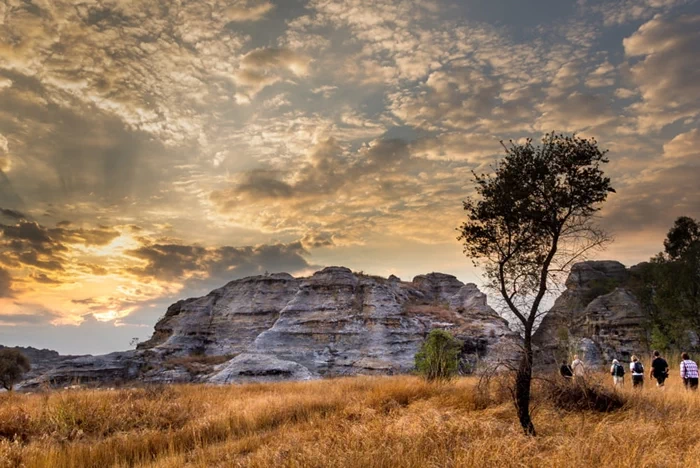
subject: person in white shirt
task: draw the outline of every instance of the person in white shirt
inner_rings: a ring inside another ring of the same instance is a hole
[[[583,361],[579,359],[579,355],[575,355],[571,366],[574,376],[576,383],[580,383],[584,380],[585,376],[585,367]]]
[[[632,360],[630,364],[630,368],[632,375],[633,388],[643,388],[644,380],[644,367],[636,356],[632,356]]]
[[[682,361],[680,365],[680,375],[686,388],[694,391],[698,389],[698,380],[699,376],[697,363],[690,359],[689,353],[683,352],[681,358],[682,356]]]

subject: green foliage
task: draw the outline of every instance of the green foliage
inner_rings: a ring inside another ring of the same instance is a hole
[[[689,331],[700,332],[700,226],[697,221],[687,217],[678,218],[664,242],[665,252],[659,254],[649,262],[637,267],[634,271],[630,283],[630,287],[642,304],[652,332],[651,337],[652,347],[659,349],[688,349],[690,344]]]
[[[17,349],[8,348],[0,350],[0,385],[7,390],[11,391],[14,384],[16,384],[21,378],[23,374],[30,370],[31,366],[27,357]]]
[[[569,261],[606,242],[608,238],[604,232],[594,226],[593,217],[612,190],[609,179],[603,175],[602,165],[608,162],[603,151],[599,149],[596,140],[548,133],[543,139],[542,146],[534,146],[529,139],[523,144],[506,145],[506,156],[495,168],[495,174],[475,175],[477,198],[469,198],[463,203],[468,219],[458,229],[465,253],[482,267],[491,287],[502,295],[512,313],[528,328],[532,328],[540,303],[554,272],[565,269]],[[520,305],[529,299],[527,306]]]
[[[454,338],[449,332],[443,330],[433,329],[429,334],[426,340],[419,351],[415,356],[415,366],[420,375],[429,381],[438,381],[451,379],[457,372],[459,368],[459,362],[460,352],[462,348],[462,342]]]
[[[700,241],[700,224],[692,218],[683,216],[678,218],[667,235],[664,245],[666,254],[672,259],[680,259],[687,255]]]
[[[563,274],[574,260],[583,257],[589,251],[605,244],[610,239],[594,222],[594,216],[613,189],[609,178],[604,176],[602,166],[609,161],[595,140],[552,133],[544,136],[541,146],[535,146],[530,139],[521,144],[512,142],[504,147],[507,153],[490,174],[474,175],[477,197],[463,201],[467,219],[458,229],[465,253],[483,270],[488,282],[487,286],[501,295],[509,310],[522,324],[524,345],[515,384],[515,403],[521,425],[527,434],[534,435],[535,431],[529,413],[533,355],[531,340],[534,325],[545,295],[555,282],[563,280]]]
[[[665,333],[661,330],[657,324],[653,326],[651,334],[651,339],[649,344],[652,349],[664,351],[671,349],[672,342],[667,333]]]

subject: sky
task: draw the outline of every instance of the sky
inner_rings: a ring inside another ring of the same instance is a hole
[[[329,264],[409,280],[415,275],[435,271],[454,274],[463,281],[481,283],[479,272],[462,253],[456,230],[463,220],[462,200],[474,193],[470,171],[485,172],[504,154],[499,140],[539,139],[551,130],[595,137],[611,158],[605,170],[617,192],[604,205],[599,221],[616,239],[598,258],[616,259],[631,266],[661,251],[663,238],[677,216],[700,216],[700,3],[690,0],[372,0],[0,0],[0,343],[52,348],[66,354],[100,353],[128,349],[131,338],[146,339],[169,304],[183,298],[199,296],[234,279],[272,271],[305,276]]]

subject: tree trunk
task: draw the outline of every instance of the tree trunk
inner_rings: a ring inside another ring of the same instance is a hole
[[[515,401],[520,423],[526,435],[536,436],[535,428],[532,422],[530,414],[530,401],[532,374],[532,366],[533,356],[531,340],[531,331],[526,329],[524,340],[522,356],[516,376],[515,387]]]

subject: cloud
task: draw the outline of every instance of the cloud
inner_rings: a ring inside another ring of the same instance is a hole
[[[5,217],[17,220],[24,220],[28,219],[27,216],[20,212],[16,210],[8,209],[4,208],[0,208],[0,215],[5,216]]]
[[[309,255],[300,242],[295,243],[237,247],[226,246],[214,248],[177,244],[151,244],[126,252],[126,254],[145,261],[146,266],[128,268],[129,272],[141,278],[152,278],[164,281],[179,279],[191,279],[196,283],[206,282],[210,284],[263,273],[267,271],[277,271],[298,272],[311,267],[304,257]]]
[[[668,11],[675,7],[688,3],[688,0],[609,0],[598,3],[593,1],[590,8],[603,16],[603,21],[606,26],[611,26],[618,25],[640,20],[646,20],[659,13]]]
[[[233,22],[258,21],[264,18],[265,15],[274,9],[274,5],[268,1],[255,2],[243,1],[236,2],[225,10],[226,19]]]
[[[56,279],[48,276],[44,273],[36,273],[31,275],[31,278],[37,283],[43,284],[54,285],[62,284],[62,281]]]
[[[5,298],[13,296],[12,289],[12,278],[9,272],[5,268],[0,267],[0,298]]]
[[[7,139],[4,135],[0,134],[0,172],[8,172],[12,166],[12,162],[10,158],[9,149],[9,143]],[[2,90],[1,81],[3,77],[0,77],[0,90]]]
[[[252,51],[243,56],[241,60],[241,67],[235,77],[237,83],[241,86],[242,90],[238,95],[239,102],[249,102],[264,88],[282,80],[286,74],[296,77],[302,77],[307,75],[310,58],[304,55],[295,52],[288,48],[260,48]]]
[[[664,157],[672,159],[693,158],[697,159],[700,158],[700,132],[697,128],[688,132],[676,135],[674,138],[663,146],[664,153]]]
[[[393,96],[392,109],[395,115],[408,124],[429,129],[435,129],[442,125],[453,129],[457,128],[465,130],[476,127],[481,119],[487,116],[495,106],[501,89],[498,79],[488,76],[480,71],[469,68],[460,69],[442,70],[431,73],[425,83],[425,90],[419,90],[415,93],[399,93]]]
[[[15,302],[16,306],[27,311],[23,313],[12,313],[10,314],[0,313],[0,324],[14,327],[20,325],[27,325],[31,326],[48,325],[60,317],[57,313],[36,304],[23,303]]]
[[[602,127],[608,125],[615,120],[617,116],[612,106],[612,102],[608,97],[598,94],[582,93],[578,91],[547,98],[539,107],[541,113],[535,125],[537,129],[543,132],[556,131],[578,132],[591,129],[595,132]]]
[[[474,136],[471,148],[467,146],[461,153],[444,154],[445,147],[471,141],[448,135],[441,139],[418,140],[410,143],[401,139],[376,139],[354,151],[340,145],[333,139],[323,140],[312,148],[300,164],[287,170],[256,169],[234,178],[228,188],[211,192],[211,198],[220,211],[238,223],[273,232],[283,232],[303,238],[305,245],[317,245],[317,236],[322,235],[324,245],[332,238],[334,245],[361,243],[376,234],[405,236],[420,231],[419,239],[433,241],[452,237],[451,231],[442,231],[438,222],[416,229],[426,219],[446,218],[459,211],[459,199],[464,196],[470,169],[482,163],[489,140],[491,144],[490,153],[499,152],[500,145],[495,138]]]
[[[689,14],[675,17],[657,16],[644,24],[634,33],[623,41],[625,56],[637,60],[630,68],[631,79],[639,88],[643,101],[635,109],[639,114],[641,129],[653,129],[660,128],[682,118],[697,116],[700,112],[700,57],[697,52],[700,48],[700,15]]]
[[[663,157],[646,164],[638,175],[632,177],[623,184],[617,187],[617,192],[607,204],[604,210],[604,222],[623,236],[651,239],[657,238],[661,240],[676,218],[680,216],[700,217],[700,186],[697,182],[700,177],[700,135],[695,129],[676,136],[663,145]]]

